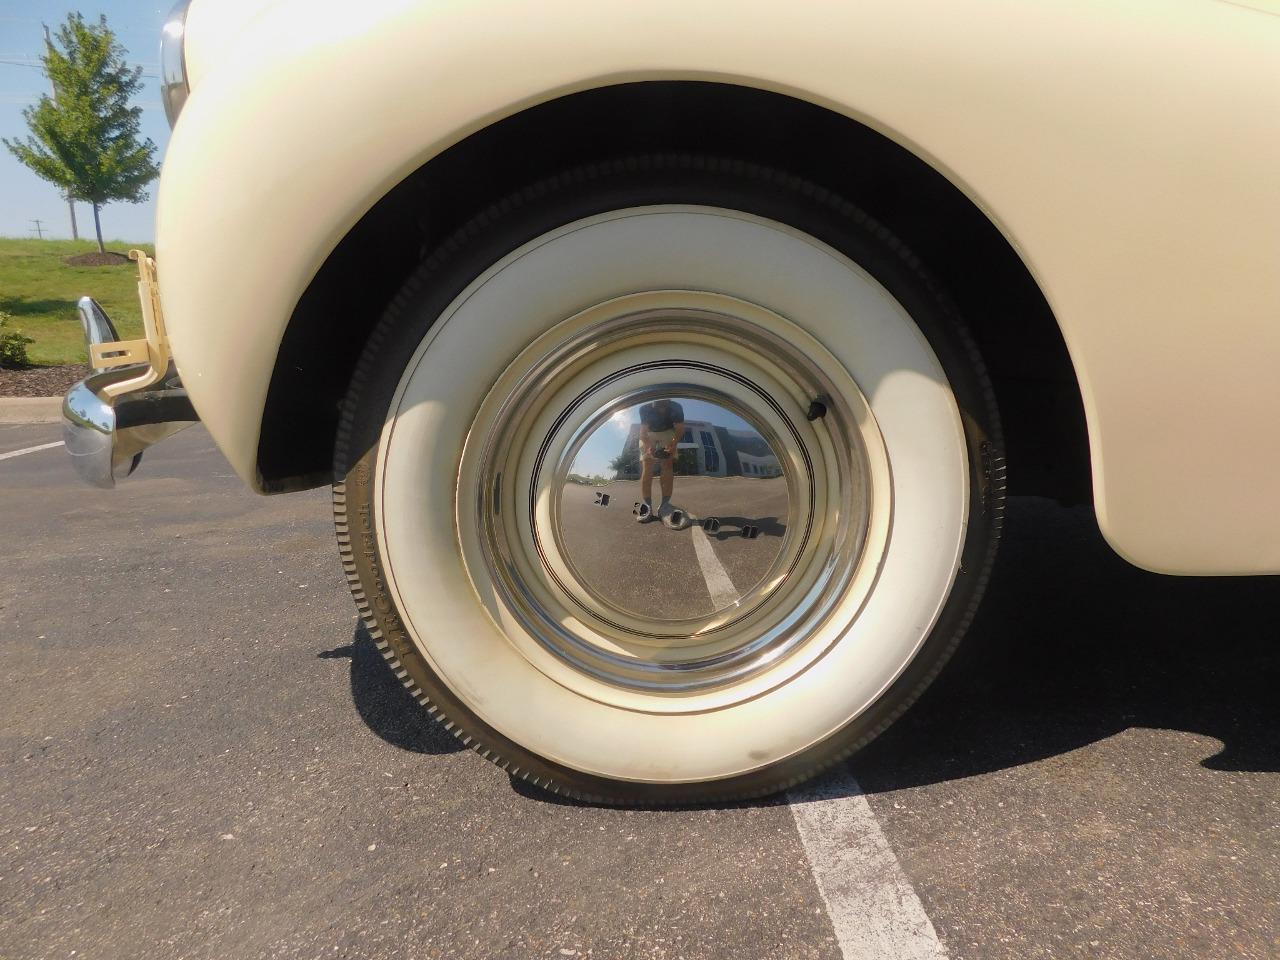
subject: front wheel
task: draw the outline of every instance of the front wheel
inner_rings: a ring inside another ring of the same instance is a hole
[[[807,777],[862,747],[914,701],[954,649],[980,600],[998,539],[1003,493],[997,413],[978,353],[956,317],[903,244],[851,205],[801,180],[736,162],[696,157],[640,157],[566,172],[488,209],[429,259],[398,295],[367,345],[345,403],[336,454],[335,508],[340,546],[356,600],[380,648],[408,689],[465,741],[512,773],[558,793],[603,802],[695,802],[771,793]]]

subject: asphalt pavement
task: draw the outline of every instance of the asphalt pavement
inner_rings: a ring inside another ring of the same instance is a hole
[[[702,568],[708,562],[716,564],[729,582],[730,595],[734,600],[755,590],[774,566],[783,548],[789,500],[784,478],[708,477],[675,477],[672,506],[686,513],[685,524],[672,530],[657,519],[638,523],[632,509],[643,497],[639,481],[616,481],[600,486],[567,484],[562,491],[559,507],[567,557],[591,591],[624,612],[668,621],[708,616],[719,611],[706,579],[715,574]],[[697,536],[711,545],[709,554],[696,548]],[[661,503],[658,480],[652,486],[655,508]],[[715,529],[703,529],[707,519],[715,519]],[[756,537],[742,536],[754,529]]]
[[[852,955],[833,862],[857,875],[859,849],[814,850],[812,826],[803,841],[787,799],[672,811],[602,809],[555,800],[509,779],[428,720],[392,678],[357,621],[336,557],[325,490],[270,499],[248,493],[197,427],[150,451],[138,476],[109,493],[81,486],[57,447],[0,460],[0,524],[6,556],[0,588],[0,958],[156,958],[835,958]],[[947,955],[954,958],[1269,958],[1280,956],[1280,585],[1275,579],[1169,579],[1134,570],[1104,546],[1089,510],[1015,500],[994,583],[957,659],[920,703],[831,784],[856,784]],[[0,426],[0,455],[58,441],[57,426]]]

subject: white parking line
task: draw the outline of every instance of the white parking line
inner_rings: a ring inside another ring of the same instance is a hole
[[[48,443],[2,454],[0,454],[0,461],[18,457],[28,454],[63,446],[63,441]]]
[[[787,790],[787,798],[814,877],[830,917],[844,960],[943,960],[947,955],[923,906],[906,877],[856,779],[842,765],[820,780]],[[702,527],[694,524],[691,533],[700,568],[715,608],[720,610],[741,598]]]
[[[787,797],[814,876],[832,922],[844,960],[936,960],[948,956],[920,900],[903,871],[857,781],[842,765],[823,779],[787,791]]]
[[[701,525],[695,524],[691,528],[693,541],[699,564],[715,610],[721,610],[737,601],[741,596],[717,556]]]

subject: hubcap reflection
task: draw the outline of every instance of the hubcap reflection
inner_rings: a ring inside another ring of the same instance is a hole
[[[559,484],[556,532],[571,573],[603,608],[667,624],[701,620],[758,599],[783,553],[791,522],[788,483],[783,462],[766,436],[768,429],[726,401],[663,395],[599,413],[569,451]]]

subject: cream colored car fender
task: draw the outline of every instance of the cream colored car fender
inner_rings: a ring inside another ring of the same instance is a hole
[[[1271,491],[1280,472],[1280,269],[1280,20],[1259,10],[1212,0],[1133,0],[1086,3],[809,2],[651,0],[641,5],[578,0],[451,2],[371,0],[357,6],[284,0],[266,9],[199,79],[173,137],[161,181],[157,235],[162,291],[173,348],[192,399],[219,446],[242,477],[255,483],[259,429],[277,348],[298,298],[339,239],[391,186],[450,145],[499,118],[565,93],[643,79],[703,79],[754,86],[812,101],[869,124],[927,160],[984,209],[1026,261],[1061,325],[1084,393],[1099,517],[1110,542],[1130,561],[1165,572],[1280,572],[1280,520]]]

